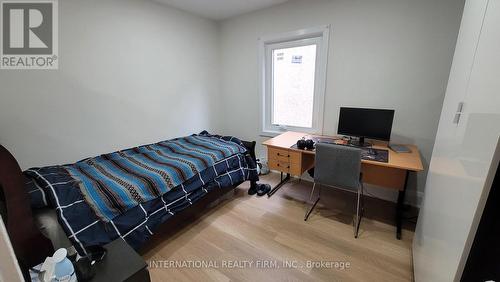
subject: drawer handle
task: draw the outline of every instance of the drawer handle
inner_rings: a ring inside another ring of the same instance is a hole
[[[282,155],[279,153],[277,153],[277,156],[281,156],[288,157],[289,159],[290,155],[289,154],[285,156],[286,155]]]
[[[290,167],[290,165],[289,165],[285,168],[289,169]],[[280,167],[280,164],[278,162],[277,166]]]

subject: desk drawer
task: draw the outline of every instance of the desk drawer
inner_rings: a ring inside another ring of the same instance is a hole
[[[274,159],[269,159],[268,163],[269,167],[269,169],[274,170],[275,170],[286,173],[290,173],[290,163],[288,162],[284,162]]]
[[[295,165],[300,164],[300,153],[284,149],[273,148],[269,147],[268,150],[268,159],[271,160],[277,160],[283,162],[287,162],[295,164]]]
[[[301,164],[299,163],[284,161],[279,160],[275,159],[269,159],[268,163],[269,167],[271,170],[275,170],[286,173],[290,173],[291,175],[300,176],[302,173],[301,168]]]

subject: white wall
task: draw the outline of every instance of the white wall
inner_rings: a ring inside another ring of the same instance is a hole
[[[427,169],[431,154],[463,8],[464,0],[357,0],[308,0],[291,2],[221,22],[221,58],[222,92],[225,104],[220,113],[224,133],[250,139],[255,138],[260,132],[260,107],[261,95],[259,91],[258,38],[262,36],[329,24],[331,28],[325,104],[324,134],[336,134],[339,106],[391,108],[396,110],[392,138],[393,142],[412,143],[420,147],[424,164]],[[421,195],[426,177],[425,172],[410,180],[410,191],[407,198],[413,205],[417,203],[416,195]],[[395,200],[395,193],[387,191],[379,197]],[[260,155],[265,154],[260,146]],[[262,137],[257,141],[263,141],[267,137]],[[239,118],[226,118],[234,116]]]
[[[73,162],[82,158],[141,144],[154,142],[203,130],[216,128],[217,122],[212,110],[219,94],[217,25],[213,22],[151,1],[101,1],[59,0],[59,46],[60,54],[59,71],[38,71],[0,70],[0,143],[13,152],[23,168],[35,166]]]

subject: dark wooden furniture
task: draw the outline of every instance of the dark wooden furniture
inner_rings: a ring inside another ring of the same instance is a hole
[[[40,231],[35,225],[33,217],[28,194],[24,187],[24,179],[18,163],[14,157],[4,147],[0,145],[0,200],[5,203],[6,213],[3,219],[19,264],[26,278],[29,277],[28,269],[44,261],[46,257],[52,255],[53,251],[52,245],[49,239],[42,235]]]
[[[94,265],[94,269],[96,274],[91,280],[91,282],[120,282],[124,281],[133,282],[145,282],[150,281],[150,278],[146,263],[141,256],[134,251],[129,245],[120,238],[119,238],[104,246],[107,252],[106,256],[99,262]]]

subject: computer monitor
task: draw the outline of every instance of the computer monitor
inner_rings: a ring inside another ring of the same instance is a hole
[[[365,146],[364,139],[366,138],[387,141],[391,140],[390,139],[395,110],[379,109],[356,108],[342,107],[341,106],[340,111],[338,129],[338,134],[356,137],[359,137],[359,142],[353,145]]]

